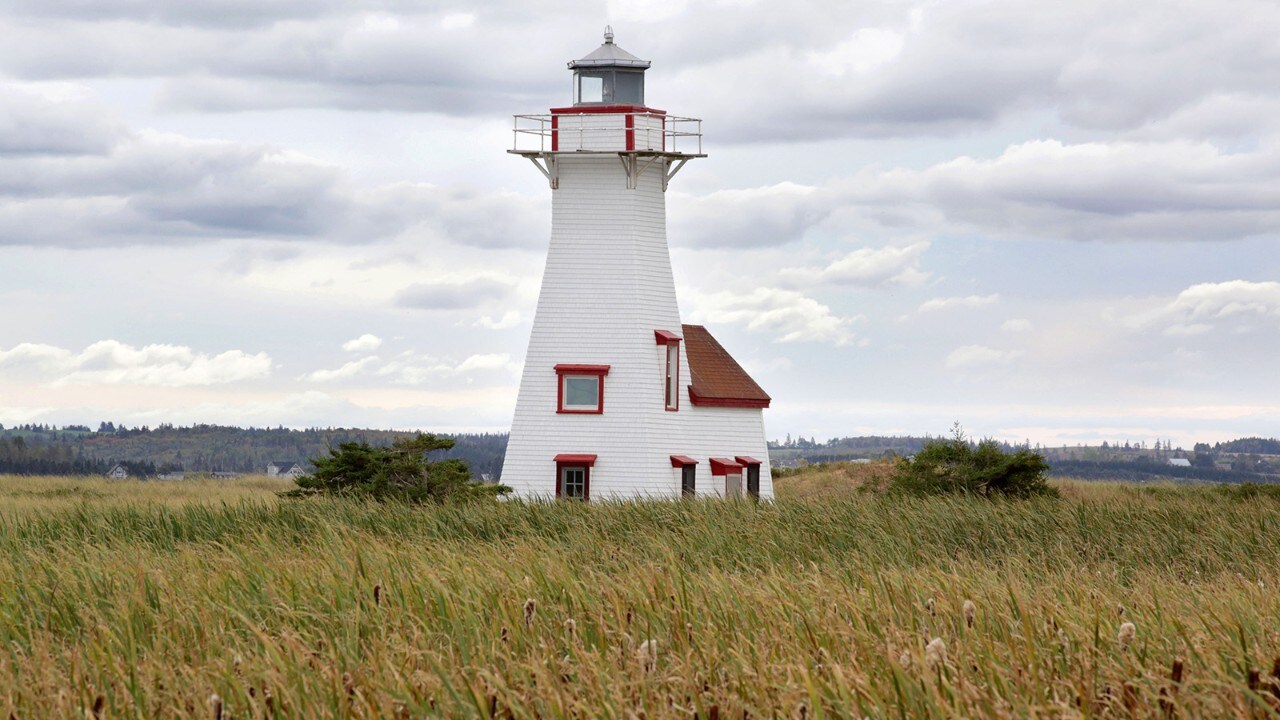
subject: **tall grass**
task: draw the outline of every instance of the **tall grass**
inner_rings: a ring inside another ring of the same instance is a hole
[[[82,716],[100,702],[102,717],[212,717],[211,694],[232,717],[744,717],[1166,716],[1255,717],[1270,710],[1267,676],[1280,649],[1280,503],[1269,497],[1234,497],[1208,489],[1067,485],[1062,499],[1012,503],[943,498],[908,500],[853,493],[812,501],[789,495],[781,480],[774,504],[716,501],[545,505],[511,502],[480,506],[421,508],[338,501],[279,502],[266,488],[246,488],[206,501],[163,502],[139,485],[137,501],[56,498],[10,504],[19,479],[0,479],[0,708],[19,717]],[[1186,661],[1180,684],[1168,678],[1176,659]],[[1123,622],[1135,624],[1132,642],[1118,638]],[[1262,679],[1249,690],[1251,668],[1260,668]]]

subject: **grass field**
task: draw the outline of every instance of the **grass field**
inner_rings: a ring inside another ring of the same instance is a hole
[[[518,503],[420,509],[336,501],[281,501],[273,493],[282,485],[264,478],[204,484],[0,477],[0,717],[214,717],[217,704],[225,717],[1058,717],[1265,717],[1274,711],[1273,665],[1280,647],[1280,498],[1207,489],[1064,483],[1063,498],[1013,503],[958,499],[897,499],[849,490],[868,470],[842,468],[778,478],[779,501],[529,505]],[[1183,662],[1180,683],[1170,678],[1177,660]]]

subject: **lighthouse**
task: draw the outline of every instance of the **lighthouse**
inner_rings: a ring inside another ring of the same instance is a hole
[[[651,64],[620,48],[607,27],[601,47],[567,65],[572,74],[572,104],[539,115],[515,115],[513,153],[529,159],[547,181],[552,201],[552,234],[500,481],[521,498],[593,500],[701,496],[771,498],[773,492],[762,417],[771,399],[703,326],[681,323],[667,242],[665,193],[671,181],[689,160],[703,158],[701,120],[673,115],[645,104],[645,72]]]

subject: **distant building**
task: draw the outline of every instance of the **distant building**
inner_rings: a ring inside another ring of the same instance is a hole
[[[240,473],[236,472],[222,471],[215,471],[211,473],[211,477],[215,479],[234,479],[240,477]]]
[[[1192,465],[1190,460],[1186,458],[1170,458],[1166,461],[1168,465],[1176,467],[1185,467],[1190,468]]]
[[[181,480],[185,479],[185,471],[177,470],[173,471],[169,471],[160,473],[155,477],[160,480]]]
[[[129,475],[127,468],[121,463],[116,463],[107,473],[107,477],[118,480],[126,479]]]
[[[273,461],[267,465],[266,472],[269,477],[287,477],[296,479],[306,474],[305,470],[299,462],[287,461],[283,462]]]

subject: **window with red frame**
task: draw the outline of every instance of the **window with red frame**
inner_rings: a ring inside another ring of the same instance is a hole
[[[562,364],[554,366],[558,377],[557,413],[598,414],[603,413],[604,395],[604,379],[610,369],[609,365]]]
[[[664,347],[665,351],[663,359],[664,377],[664,395],[665,409],[669,411],[679,411],[680,354],[679,349],[682,338],[669,331],[661,330],[655,330],[655,338],[658,345]]]

